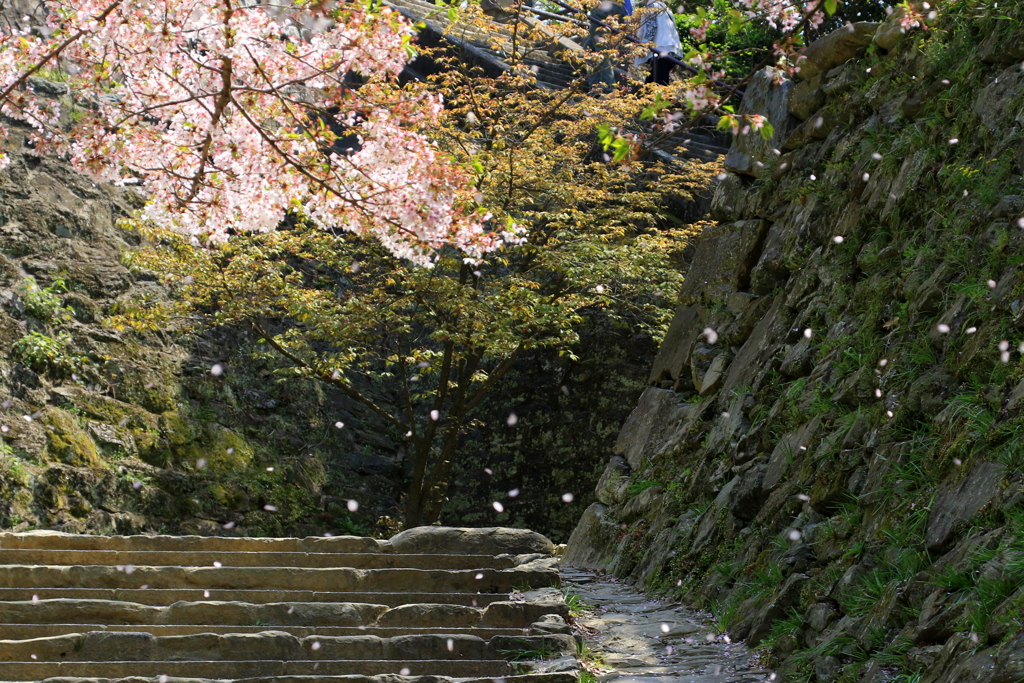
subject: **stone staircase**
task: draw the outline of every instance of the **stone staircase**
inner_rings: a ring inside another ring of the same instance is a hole
[[[461,51],[463,59],[477,64],[493,75],[510,68],[508,62],[512,39],[512,32],[509,26],[496,21],[487,21],[485,26],[449,21],[445,8],[426,0],[386,0],[388,5],[421,26],[420,38],[433,46],[443,42]],[[575,67],[558,56],[583,48],[572,41],[561,37],[557,43],[540,41],[528,42],[519,37],[517,50],[524,64],[535,73],[537,88],[548,90],[564,89],[580,76]],[[658,143],[655,155],[662,160],[671,163],[687,160],[713,161],[728,153],[731,142],[730,136],[715,129],[714,122],[709,118],[693,128],[667,137]],[[543,26],[534,18],[526,16],[523,21],[543,32]]]
[[[691,159],[703,161],[716,161],[720,156],[728,154],[731,141],[729,135],[715,129],[716,117],[707,117],[689,130],[678,132],[662,140],[658,145],[658,156],[667,161],[677,161],[681,159]]]
[[[489,20],[484,28],[464,22],[451,24],[444,8],[426,0],[386,0],[387,4],[414,22],[422,24],[421,39],[425,36],[434,43],[441,40],[463,51],[465,57],[480,64],[493,74],[510,69],[507,62],[513,39],[512,30],[508,25]],[[550,90],[566,88],[576,76],[576,69],[568,63],[549,54],[557,49],[583,49],[569,41],[564,41],[570,47],[564,48],[541,42],[523,41],[521,37],[516,43],[518,52],[524,63],[532,69],[536,76],[536,87]]]
[[[564,619],[569,611],[558,588],[559,577],[552,543],[537,533],[520,530],[423,527],[404,532],[387,541],[356,537],[264,538],[141,536],[113,537],[72,535],[53,532],[0,533],[0,681],[152,680],[341,681],[394,681],[395,675],[416,677],[422,683],[438,683],[448,678],[478,681],[527,679],[548,683],[573,683],[576,643]],[[562,655],[562,673],[535,673],[536,665],[516,660]]]

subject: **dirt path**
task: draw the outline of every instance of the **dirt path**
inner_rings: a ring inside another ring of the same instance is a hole
[[[714,628],[698,615],[680,604],[653,599],[610,577],[562,566],[563,587],[579,596],[581,602],[596,609],[576,620],[588,630],[588,646],[603,659],[603,666],[596,676],[603,683],[752,683],[775,680],[773,674],[759,667],[756,659],[742,643],[731,643],[715,633]]]

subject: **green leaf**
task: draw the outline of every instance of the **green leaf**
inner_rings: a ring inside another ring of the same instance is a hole
[[[656,94],[655,102],[652,103],[641,112],[641,120],[649,120],[660,114],[661,111],[671,106],[671,102],[663,99],[660,94]]]
[[[614,151],[612,159],[613,162],[618,162],[623,160],[631,150],[631,148],[628,141],[623,138],[619,137],[614,140],[611,146]]]
[[[824,0],[824,7],[826,11],[829,15],[833,15],[836,11],[837,7],[837,0]]]
[[[765,121],[760,131],[762,138],[766,141],[770,141],[774,134],[774,128],[769,122]]]

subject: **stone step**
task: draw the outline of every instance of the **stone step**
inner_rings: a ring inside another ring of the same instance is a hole
[[[423,676],[417,683],[437,683],[470,678],[496,683],[510,675],[524,683],[569,683],[569,677],[517,677],[525,665],[508,663],[507,658],[542,650],[554,656],[574,654],[577,642],[569,635],[530,635],[530,625],[542,620],[563,627],[568,608],[556,587],[560,580],[551,542],[536,533],[507,529],[457,529],[433,527],[412,529],[384,542],[354,537],[291,539],[171,537],[87,537],[48,533],[0,534],[0,680],[151,680],[164,683],[176,677],[191,680],[336,680],[340,683],[409,683],[410,679],[394,680],[395,675]]]
[[[267,551],[288,552],[337,552],[346,553],[397,552],[388,542],[370,538],[350,536],[291,538],[223,537],[146,535],[124,536],[104,536],[69,534],[48,531],[19,533],[6,532],[0,533],[0,548],[5,549],[105,550],[122,551],[238,551],[261,552]]]
[[[125,601],[146,605],[166,606],[179,601],[214,600],[219,601],[238,601],[257,604],[272,602],[358,602],[384,605],[394,607],[409,604],[429,603],[434,604],[456,604],[482,608],[493,602],[508,600],[507,594],[462,593],[384,592],[350,592],[297,590],[223,589],[208,590],[199,588],[168,589],[38,588],[0,588],[0,601],[26,601],[62,598],[73,599],[95,599]]]
[[[244,634],[222,634],[206,633],[170,636],[156,636],[144,632],[96,631],[25,640],[0,639],[0,662],[25,662],[174,661],[187,660],[199,662],[226,660],[230,661],[253,660],[369,660],[392,661],[503,660],[503,653],[493,649],[482,637],[464,634],[423,634],[382,638],[370,635],[348,636],[313,635],[301,638],[281,631],[265,629],[261,632]]]
[[[253,604],[235,601],[180,601],[167,606],[154,606],[122,601],[59,599],[0,602],[0,623],[24,624],[68,623],[117,625],[124,624],[187,624],[329,626],[407,626],[440,628],[482,626],[512,628],[528,626],[524,619],[535,621],[546,612],[540,604],[529,607],[537,613],[519,615],[526,607],[527,603],[495,602],[482,609],[452,604],[412,604],[392,608],[365,603],[290,602]],[[552,604],[551,613],[556,613],[560,607]]]
[[[681,143],[676,147],[681,153],[684,149],[692,154],[710,155],[714,157],[728,153],[728,149],[714,145],[704,144],[695,140],[689,142]]]
[[[70,623],[40,624],[22,624],[0,623],[0,634],[10,640],[24,640],[103,630],[110,631],[143,632],[158,636],[194,635],[203,633],[230,634],[260,633],[267,630],[267,626],[250,625],[196,624],[177,625],[157,624],[138,624],[118,625]],[[370,635],[385,638],[408,635],[440,634],[447,635],[457,634],[477,636],[488,640],[495,636],[520,636],[527,630],[522,628],[475,627],[404,627],[352,626],[304,626],[276,625],[272,628],[302,638],[310,636],[347,636]]]
[[[398,554],[388,553],[264,551],[174,550],[83,550],[22,548],[10,549],[0,547],[0,565],[115,565],[182,566],[266,567],[352,568],[363,569],[402,568],[455,570],[462,569],[506,569],[515,566],[514,558],[485,555]]]
[[[43,679],[47,683],[397,683],[394,675],[379,675],[375,676],[359,675],[333,676],[317,675],[313,676],[291,675],[264,677],[226,679],[184,678],[163,675],[156,677],[104,678],[92,678],[60,677]],[[575,672],[547,672],[505,676],[498,678],[468,678],[460,679],[459,683],[576,683],[577,679]],[[455,683],[451,677],[426,675],[403,677],[400,683]]]
[[[114,566],[80,565],[55,566],[47,565],[0,565],[0,587],[17,588],[79,588],[138,589],[144,586],[152,588],[247,589],[285,588],[295,590],[346,592],[372,592],[387,591],[508,593],[515,588],[528,586],[533,588],[558,585],[557,570],[545,568],[458,570],[315,568],[269,567],[213,567],[135,566],[118,568]]]
[[[202,678],[219,679],[259,678],[264,679],[286,676],[333,676],[395,674],[418,676],[483,677],[503,677],[513,670],[507,661],[501,660],[413,660],[409,661],[391,660],[251,660],[223,661],[111,661],[89,662],[0,662],[0,681],[37,681],[57,677],[92,678],[160,677]]]

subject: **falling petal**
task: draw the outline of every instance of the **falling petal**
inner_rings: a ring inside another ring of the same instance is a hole
[[[359,502],[353,499],[347,500],[347,508],[350,512],[354,512],[358,511],[359,507]]]

